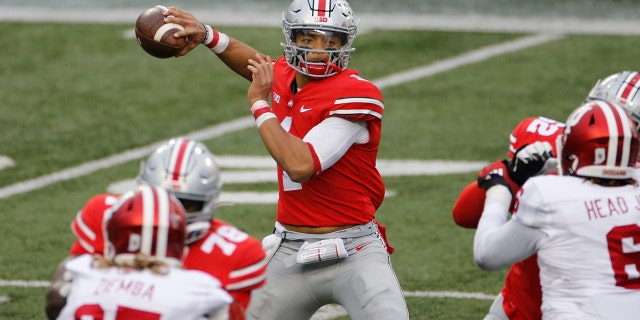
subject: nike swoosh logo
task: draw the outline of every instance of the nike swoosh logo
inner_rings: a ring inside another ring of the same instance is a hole
[[[356,252],[357,251],[360,251],[366,246],[372,242],[367,242],[369,243],[366,243],[362,245],[355,247]]]
[[[304,108],[304,106],[301,106],[300,111],[300,113],[303,113],[311,110],[311,108]]]

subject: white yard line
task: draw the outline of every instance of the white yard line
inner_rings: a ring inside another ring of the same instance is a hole
[[[537,34],[498,44],[485,47],[464,53],[460,55],[443,60],[434,62],[428,65],[400,72],[374,81],[380,88],[383,88],[427,77],[466,65],[489,59],[493,57],[539,45],[563,38],[561,34]]]
[[[459,67],[491,58],[503,54],[542,44],[559,39],[561,35],[549,34],[529,36],[500,44],[484,47],[449,59],[443,60],[421,67],[408,70],[372,81],[382,89],[454,69]],[[70,168],[29,180],[17,183],[0,188],[0,199],[7,198],[17,194],[25,193],[45,187],[55,183],[76,178],[104,169],[125,163],[132,160],[143,158],[154,150],[163,141],[133,149],[101,159],[92,161]],[[251,127],[253,123],[252,117],[248,116],[186,134],[185,136],[198,140],[206,140],[226,134]]]
[[[69,180],[87,175],[101,169],[105,169],[128,162],[132,160],[141,159],[147,156],[160,145],[163,141],[133,149],[101,159],[92,161],[73,167],[49,174],[33,179],[20,182],[0,188],[0,199],[7,198],[17,194],[25,193],[45,187],[58,182]],[[248,116],[189,133],[184,136],[198,140],[205,140],[221,136],[228,133],[248,128],[254,125],[253,117]]]
[[[461,15],[399,14],[395,13],[383,14],[362,13],[357,15],[359,19],[359,31],[364,32],[380,29],[409,29],[456,31],[489,32],[524,32],[539,33],[544,32],[574,34],[615,34],[636,35],[640,34],[640,21],[628,19],[587,19],[560,17],[556,18],[528,17],[509,17],[478,15]],[[82,23],[133,23],[144,8],[129,8],[97,9],[89,8],[80,9],[74,8],[53,8],[29,6],[0,6],[0,21],[17,22],[59,22]],[[281,12],[252,12],[246,9],[241,12],[225,10],[218,11],[197,9],[192,11],[201,21],[219,26],[238,26],[277,27],[281,25]]]

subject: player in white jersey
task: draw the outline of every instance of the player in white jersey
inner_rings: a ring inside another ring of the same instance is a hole
[[[481,269],[498,271],[537,252],[543,296],[542,310],[544,319],[612,319],[617,320],[636,319],[640,313],[640,208],[640,188],[634,177],[634,169],[639,147],[638,133],[634,123],[622,107],[616,104],[603,101],[590,101],[577,108],[569,117],[563,134],[558,142],[559,176],[542,176],[530,178],[517,195],[517,203],[511,220],[506,222],[512,195],[499,175],[479,176],[479,184],[487,190],[485,206],[474,240],[474,259]]]
[[[124,194],[109,212],[105,225],[107,248],[104,256],[81,255],[65,263],[66,274],[72,281],[67,301],[58,318],[62,320],[91,319],[115,320],[120,319],[195,320],[206,316],[210,319],[225,319],[227,315],[226,308],[232,299],[217,279],[203,272],[181,269],[187,232],[184,210],[178,199],[161,187],[140,186],[135,191]]]

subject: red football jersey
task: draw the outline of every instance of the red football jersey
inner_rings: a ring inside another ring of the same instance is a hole
[[[266,274],[266,267],[265,254],[260,241],[229,224],[217,219],[213,219],[209,230],[203,238],[189,245],[189,249],[183,264],[185,269],[201,270],[217,278],[232,297],[246,309],[249,302],[251,290],[264,285]],[[101,194],[91,198],[77,215],[71,225],[72,231],[76,235],[76,239],[69,253],[70,255],[91,254],[104,254],[103,220],[106,212],[118,200],[118,195],[108,194]],[[239,310],[233,308],[229,311]]]
[[[329,168],[320,168],[320,163],[311,145],[310,146],[316,165],[314,178],[302,183],[297,183],[290,180],[279,165],[278,167],[279,197],[277,220],[282,223],[301,226],[335,226],[367,223],[373,220],[375,212],[383,201],[385,190],[382,178],[376,167],[376,160],[381,130],[381,120],[384,108],[381,92],[374,84],[358,76],[357,72],[349,69],[330,77],[315,81],[310,81],[301,91],[291,87],[295,80],[295,70],[289,67],[283,57],[275,62],[274,71],[277,75],[272,90],[272,108],[283,128],[293,135],[302,139],[312,128],[327,118],[335,116],[349,119],[367,121],[369,133],[369,142],[352,145],[339,161]]]
[[[541,306],[542,302],[542,292],[539,275],[540,270],[537,261],[537,255],[533,255],[528,258],[512,265],[505,278],[505,286],[502,290],[503,300],[503,309],[510,320],[534,320],[542,318]]]
[[[266,254],[262,247],[261,242],[246,233],[227,223],[217,219],[213,219],[211,227],[204,237],[189,245],[189,251],[184,261],[185,269],[199,270],[215,276],[222,283],[222,287],[229,292],[232,297],[246,308],[250,300],[251,290],[263,286],[265,282],[267,261],[265,259]]]

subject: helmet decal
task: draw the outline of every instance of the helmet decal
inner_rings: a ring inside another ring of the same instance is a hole
[[[558,157],[561,164],[561,174],[566,174],[589,177],[609,179],[626,179],[632,177],[639,149],[639,142],[638,133],[631,118],[623,107],[617,104],[600,100],[594,100],[585,103],[573,111],[566,121],[566,126],[558,147]]]
[[[619,98],[625,101],[629,101],[631,97],[634,97],[638,92],[638,82],[640,79],[640,75],[636,72],[630,72],[624,81],[624,85],[620,89],[621,93],[620,91],[617,95]]]
[[[189,157],[195,145],[193,141],[181,138],[176,140],[171,150],[170,163],[168,167],[173,171],[168,173],[172,175],[172,180],[179,189],[180,186],[180,177],[185,178],[186,167],[189,162]]]
[[[640,128],[640,74],[635,71],[622,71],[608,76],[603,79],[598,80],[589,93],[585,101],[602,100],[619,104],[628,112],[638,128]]]

